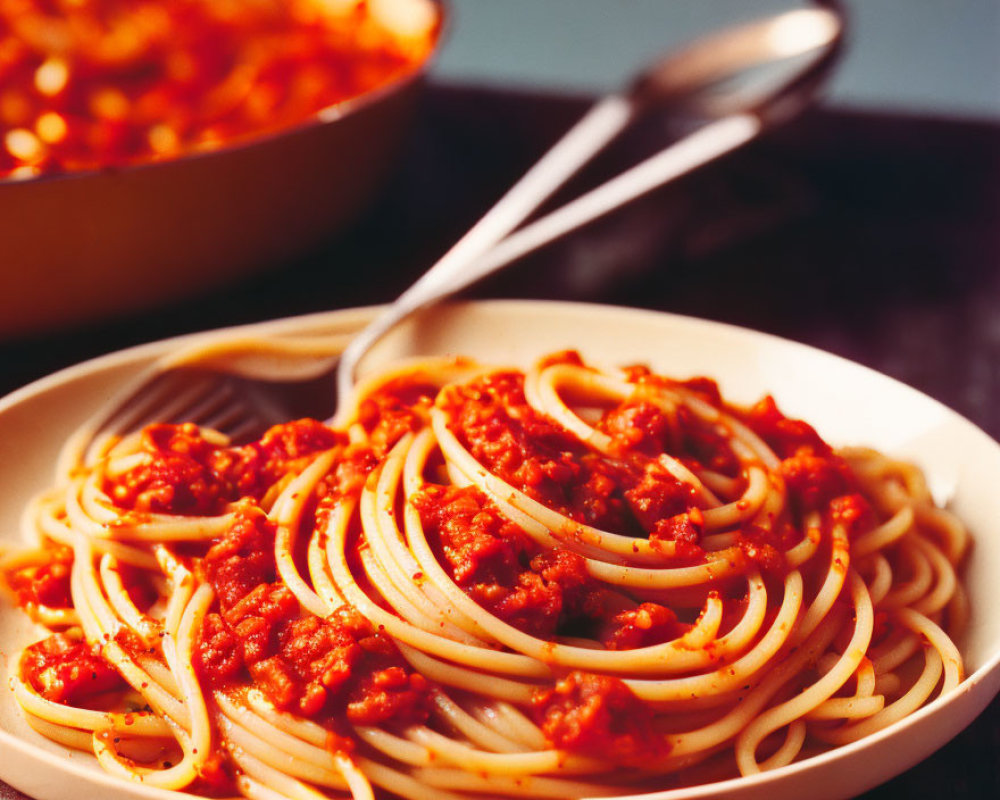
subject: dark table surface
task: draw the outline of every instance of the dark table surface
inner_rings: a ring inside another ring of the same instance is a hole
[[[814,345],[880,370],[944,402],[1000,440],[1000,127],[988,123],[903,117],[820,109],[713,165],[643,199],[534,254],[466,293],[473,297],[523,297],[601,302],[670,311],[743,325]],[[87,325],[0,342],[0,394],[69,364],[126,346],[180,333],[321,310],[382,302],[393,298],[454,241],[586,108],[587,98],[539,96],[482,89],[431,86],[389,187],[359,223],[301,259],[267,269],[223,290],[197,295],[177,304]],[[980,798],[1000,796],[1000,700],[951,743],[913,769],[865,795],[870,800],[899,797]],[[658,148],[673,133],[667,119],[652,119],[627,134],[566,189],[566,197],[610,175]],[[22,797],[0,783],[0,800]]]

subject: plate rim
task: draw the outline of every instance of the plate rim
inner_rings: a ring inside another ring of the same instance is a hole
[[[687,787],[658,790],[628,797],[623,800],[694,800],[746,791],[765,791],[771,786],[824,766],[829,767],[883,741],[900,736],[929,716],[936,715],[944,708],[965,699],[967,720],[947,738],[925,746],[910,761],[909,766],[886,775],[864,788],[871,788],[898,775],[943,746],[977,717],[1000,691],[1000,647],[996,648],[950,695],[939,697],[883,730],[852,743],[830,749],[772,771]],[[152,360],[174,349],[208,341],[249,334],[265,337],[293,336],[335,323],[358,326],[374,316],[386,305],[368,305],[276,318],[179,334],[100,354],[31,381],[0,398],[0,414],[40,394],[104,370],[130,367],[137,371]],[[534,313],[554,309],[563,314],[618,314],[641,315],[654,324],[660,319],[693,329],[721,331],[730,336],[747,337],[823,359],[831,359],[852,370],[861,370],[867,378],[889,383],[943,412],[951,424],[960,424],[1000,455],[1000,443],[974,422],[941,401],[900,380],[868,366],[810,344],[744,326],[683,314],[604,303],[556,300],[492,299],[450,302],[447,307],[458,312],[481,309],[511,313],[517,308]],[[185,793],[125,781],[93,768],[91,755],[68,750],[70,758],[53,753],[0,727],[0,744],[9,755],[18,752],[60,772],[86,781],[94,787],[141,800],[174,800]],[[983,684],[987,684],[972,702],[966,698]]]

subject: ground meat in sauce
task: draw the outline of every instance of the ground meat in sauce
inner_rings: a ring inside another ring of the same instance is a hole
[[[605,413],[597,427],[611,437],[614,449],[618,452],[637,452],[650,458],[671,450],[675,431],[670,418],[660,407],[648,401],[640,399],[633,401],[627,401]]]
[[[785,552],[802,538],[800,532],[784,520],[768,521],[766,524],[747,519],[741,526],[737,536],[737,545],[746,560],[755,565],[768,575],[781,576],[787,571],[787,562]]]
[[[781,459],[777,472],[783,479],[787,493],[792,523],[802,526],[805,515],[811,512],[820,512],[823,519],[839,522],[847,526],[849,535],[857,535],[861,531],[870,529],[875,521],[871,507],[859,492],[859,485],[848,464],[804,421],[786,418],[778,409],[772,397],[767,396],[744,413],[744,420]],[[799,536],[785,520],[784,526],[774,525],[762,528],[744,525],[740,533],[740,545],[745,555],[759,561],[766,569],[780,569],[775,551],[787,549]]]
[[[207,579],[212,585],[223,609],[229,608],[259,585],[272,582],[277,578],[274,551],[275,527],[262,512],[250,505],[236,515],[227,532],[207,552],[203,564]]]
[[[109,488],[116,503],[128,508],[177,514],[214,514],[237,501],[235,517],[225,535],[210,546],[201,559],[193,546],[184,551],[195,558],[195,570],[214,588],[219,608],[207,614],[197,641],[194,663],[200,678],[215,688],[253,679],[277,706],[317,720],[345,712],[350,721],[365,725],[390,720],[401,722],[422,719],[426,714],[426,681],[411,672],[388,638],[376,632],[354,612],[342,611],[325,620],[303,614],[295,595],[278,578],[275,560],[275,526],[253,503],[286,474],[300,471],[317,453],[342,446],[343,455],[320,489],[327,499],[358,491],[379,458],[370,446],[347,446],[346,437],[311,419],[271,427],[259,441],[239,447],[218,447],[205,440],[195,425],[156,425],[144,431],[143,449],[150,458],[118,478]]]
[[[807,446],[814,455],[828,455],[831,451],[829,445],[821,439],[815,430],[806,422],[785,417],[778,408],[773,398],[767,395],[742,414],[743,420],[774,452],[780,458],[787,458],[796,454],[802,448]]]
[[[70,581],[73,559],[72,549],[64,547],[58,547],[46,552],[48,561],[39,565],[33,565],[12,571],[3,577],[15,596],[18,604],[23,608],[33,606],[44,606],[50,608],[69,608],[72,604]]]
[[[664,552],[666,543],[671,544],[674,558],[695,563],[704,560],[704,551],[700,544],[705,528],[704,516],[699,508],[693,507],[687,512],[658,520],[649,536],[649,541],[652,549]]]
[[[599,604],[599,596],[594,595],[595,589],[586,572],[581,558],[565,550],[552,550],[535,556],[530,562],[528,568],[521,572],[512,586],[476,586],[471,594],[482,605],[497,616],[523,631],[542,638],[550,638],[573,628],[589,616],[585,613],[588,601]]]
[[[113,502],[120,507],[137,511],[185,515],[211,515],[221,513],[226,505],[242,497],[259,498],[284,475],[301,469],[315,454],[347,442],[345,436],[314,420],[304,419],[272,427],[256,442],[240,447],[220,447],[206,440],[197,426],[190,423],[175,425],[160,424],[148,426],[142,433],[141,450],[147,456],[142,462],[109,481],[106,489]]]
[[[700,421],[690,409],[684,406],[673,408],[669,413],[655,403],[640,397],[628,400],[604,414],[597,427],[612,438],[612,449],[623,456],[638,454],[652,459],[664,453],[671,455],[692,469],[705,468],[731,476],[738,474],[740,465],[731,448],[728,436],[714,427]]]
[[[613,650],[645,646],[666,641],[682,633],[671,611],[650,602],[630,611],[624,598],[604,588],[589,575],[583,557],[562,548],[544,551],[524,534],[521,529],[504,518],[477,488],[430,485],[425,486],[413,501],[431,545],[439,551],[442,564],[460,587],[484,609],[521,631],[540,638],[551,639],[559,635],[591,636]]]
[[[733,477],[740,473],[741,467],[739,460],[733,452],[729,433],[696,419],[695,413],[686,407],[680,407],[677,412],[682,432],[682,441],[676,456],[692,470],[703,468]]]
[[[669,747],[664,736],[654,729],[652,710],[634,695],[622,681],[616,678],[574,671],[561,680],[551,689],[537,691],[532,702],[534,716],[548,742],[554,747],[627,765],[647,764],[668,755]]]
[[[638,606],[615,614],[606,625],[600,637],[603,644],[609,650],[630,650],[665,643],[683,635],[691,627],[678,621],[676,614],[671,610],[657,603],[645,602]]]
[[[437,537],[446,562],[451,568],[453,578],[461,585],[469,585],[472,581],[510,583],[539,549],[518,526],[508,520],[486,501],[482,493],[472,487],[463,488],[429,484],[424,486],[413,502],[420,514],[425,533]]]
[[[324,478],[319,489],[323,494],[321,501],[330,503],[343,497],[355,495],[363,488],[369,474],[378,464],[380,460],[377,454],[366,444],[352,444],[343,449],[329,475]]]
[[[426,485],[412,501],[420,514],[425,534],[440,553],[442,563],[459,586],[482,607],[519,629],[537,636],[551,636],[556,629],[563,606],[563,592],[560,584],[546,581],[531,569],[531,561],[542,551],[517,525],[508,520],[474,487],[462,487]]]
[[[534,411],[525,401],[522,375],[499,372],[453,390],[439,400],[452,417],[452,428],[474,457],[490,471],[544,505],[584,524],[626,535],[646,536],[660,518],[683,512],[695,503],[694,487],[677,480],[648,458],[641,462],[632,458],[613,460],[587,450],[555,424]],[[625,434],[637,417],[622,412],[614,423],[615,412],[611,412],[612,426],[625,441],[636,437],[636,442],[650,451],[661,445],[655,439],[661,423],[647,423],[656,430]]]
[[[259,510],[239,514],[228,532],[208,551],[202,567],[218,598],[219,610],[207,615],[198,638],[194,660],[198,675],[212,687],[222,687],[252,679],[278,708],[323,721],[345,716],[354,724],[374,724],[387,721],[405,723],[423,720],[427,712],[427,684],[423,677],[413,673],[401,658],[394,644],[355,611],[344,607],[325,619],[303,613],[292,591],[277,579],[274,557],[274,527]]]
[[[218,613],[210,613],[205,616],[198,638],[193,660],[197,673],[212,686],[223,686],[238,680],[243,671],[244,663],[237,635]]]
[[[617,482],[608,467],[551,421],[536,413],[526,402],[523,391],[523,376],[515,373],[495,373],[463,386],[454,388],[439,399],[451,416],[453,429],[477,460],[492,472],[543,504],[585,523],[614,530],[626,526],[625,501],[616,491]]]
[[[817,455],[811,446],[803,446],[781,461],[778,472],[784,479],[793,513],[801,515],[811,511],[825,510],[834,498],[857,492],[857,483],[847,463],[841,458],[831,453]]]
[[[177,425],[152,425],[142,431],[141,451],[148,456],[143,462],[115,478],[108,488],[108,493],[114,503],[120,507],[138,511],[174,514],[205,515],[218,513],[233,496],[232,488],[223,476],[213,471],[211,464],[214,454],[218,448],[205,440],[196,425],[191,424]]]
[[[300,472],[316,454],[346,444],[346,436],[313,419],[302,419],[293,422],[272,426],[258,441],[230,450],[223,450],[218,453],[215,469],[230,479],[237,496],[261,498],[268,489],[285,475]]]
[[[654,460],[646,463],[640,477],[624,492],[630,509],[644,531],[652,531],[660,521],[676,516],[696,507],[698,493],[694,486],[678,480],[668,473]]]
[[[358,420],[368,434],[370,444],[377,453],[384,454],[405,434],[416,430],[426,423],[428,412],[438,391],[437,387],[430,384],[400,379],[388,383],[363,399],[358,407]]]
[[[22,678],[45,699],[58,703],[76,706],[84,705],[96,696],[109,692],[124,690],[128,687],[115,670],[102,656],[99,647],[60,633],[51,636],[26,648],[21,657],[20,667]]]
[[[405,723],[423,720],[426,715],[426,680],[421,676],[411,672],[400,657],[393,643],[385,635],[376,633],[371,625],[353,609],[344,606],[326,619],[306,615],[286,622],[276,633],[274,654],[249,664],[249,671],[254,680],[277,706],[314,719],[344,714],[351,723],[368,725],[388,721]]]

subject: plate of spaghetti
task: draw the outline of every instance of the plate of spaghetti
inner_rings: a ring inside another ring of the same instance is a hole
[[[0,645],[7,673],[0,699],[0,777],[34,797],[166,798],[181,792],[214,798],[548,798],[849,797],[902,772],[941,746],[985,708],[1000,686],[1000,619],[989,583],[1000,570],[1000,447],[982,431],[930,398],[873,371],[805,346],[731,326],[635,309],[514,301],[459,304],[429,312],[392,332],[363,364],[355,398],[331,420],[293,419],[247,436],[231,436],[177,410],[126,435],[100,438],[83,448],[79,434],[119,389],[162,360],[245,364],[248,352],[279,358],[326,357],[372,314],[370,309],[335,312],[185,337],[112,354],[41,380],[0,401],[0,440],[16,458],[3,459]]]

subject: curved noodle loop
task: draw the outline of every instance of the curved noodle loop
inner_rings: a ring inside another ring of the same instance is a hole
[[[276,426],[255,442],[237,443],[193,425],[159,425],[91,450],[86,462],[69,463],[61,486],[37,498],[24,520],[31,547],[0,559],[0,573],[15,600],[50,634],[21,653],[12,687],[28,720],[43,736],[94,753],[108,772],[155,787],[263,798],[377,797],[446,799],[471,796],[573,798],[631,793],[767,770],[880,730],[962,681],[962,660],[951,639],[964,621],[965,599],[955,572],[968,544],[963,525],[933,502],[917,470],[869,450],[833,451],[808,424],[784,417],[769,397],[746,409],[725,403],[710,379],[672,380],[639,368],[602,372],[563,352],[527,370],[489,369],[462,358],[400,365],[364,383],[345,423],[335,428],[308,419]]]

